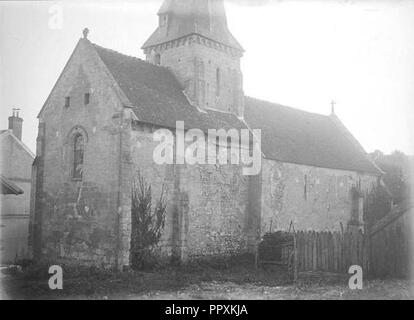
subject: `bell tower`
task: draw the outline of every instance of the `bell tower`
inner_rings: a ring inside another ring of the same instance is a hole
[[[142,47],[146,56],[146,61],[169,68],[175,75],[181,84],[190,103],[201,110],[210,109],[233,113],[243,118],[244,108],[243,80],[240,63],[244,50],[228,29],[227,21],[224,4],[224,0],[165,0],[158,13],[159,19],[158,27]]]

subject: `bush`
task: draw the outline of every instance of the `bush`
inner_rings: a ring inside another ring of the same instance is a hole
[[[143,269],[148,267],[152,267],[156,264],[157,260],[154,256],[154,249],[159,242],[161,238],[165,223],[166,204],[164,200],[164,185],[160,197],[155,206],[154,212],[152,209],[152,192],[151,185],[148,184],[139,172],[137,180],[133,183],[132,196],[131,217],[132,221],[131,242],[131,265],[132,269],[137,270]]]

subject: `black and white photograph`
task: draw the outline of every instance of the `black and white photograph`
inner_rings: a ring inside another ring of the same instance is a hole
[[[0,300],[134,300],[140,303],[157,301],[151,318],[260,318],[249,302],[265,300],[271,306],[278,300],[414,300],[414,244],[414,0],[77,0],[45,1],[0,1]]]

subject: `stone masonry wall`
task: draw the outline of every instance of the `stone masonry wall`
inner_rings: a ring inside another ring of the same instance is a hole
[[[229,165],[220,166],[206,165],[188,166],[182,173],[181,186],[181,192],[188,196],[188,213],[184,211],[183,214],[188,214],[188,232],[186,236],[186,246],[187,252],[183,255],[190,258],[202,256],[217,255],[226,255],[243,252],[247,247],[247,242],[248,202],[248,177],[243,176],[239,166]]]
[[[227,165],[220,166],[212,165],[157,165],[153,159],[153,151],[157,143],[153,141],[153,132],[156,128],[141,124],[132,132],[131,141],[131,157],[134,164],[133,175],[139,170],[152,186],[154,200],[159,198],[163,183],[166,190],[167,212],[164,234],[160,246],[160,250],[164,256],[174,256],[183,260],[212,255],[226,255],[246,251],[248,223],[248,188],[249,178],[242,175],[242,170],[241,166]],[[122,247],[127,251],[129,245],[125,242]],[[127,225],[124,230],[129,230]]]
[[[119,122],[115,119],[122,107],[118,96],[109,81],[101,62],[87,40],[82,39],[78,45],[67,66],[52,92],[45,109],[41,113],[39,121],[45,125],[44,152],[40,157],[44,163],[43,190],[36,190],[36,206],[40,207],[36,214],[41,213],[41,242],[43,258],[70,258],[82,263],[113,264],[116,258],[117,251],[116,244],[117,232],[116,228],[118,209],[117,205],[119,176]],[[83,177],[82,181],[74,180],[72,175],[73,169],[73,132],[81,132],[85,139]],[[90,93],[90,104],[84,105],[84,93]],[[70,97],[70,106],[65,108],[65,97]]]
[[[206,45],[206,39],[197,36],[193,36],[176,42],[176,44],[166,45],[147,54],[147,61],[153,61],[154,55],[159,53],[161,57],[160,61],[161,65],[170,68],[195,104],[202,108],[211,108],[229,112],[238,113],[242,107],[243,87],[243,83],[240,64],[240,57],[214,47]],[[220,94],[216,96],[217,88],[217,69],[219,69],[220,77]],[[197,64],[194,62],[197,58]]]
[[[262,198],[262,217],[261,226],[262,234],[270,231],[283,230],[288,230],[292,220],[296,230],[313,230],[317,231],[334,230],[341,230],[340,222],[346,230],[351,217],[352,205],[351,188],[360,184],[362,191],[368,191],[377,180],[377,176],[361,175],[355,172],[336,170],[284,163],[263,159],[262,164],[263,189]]]

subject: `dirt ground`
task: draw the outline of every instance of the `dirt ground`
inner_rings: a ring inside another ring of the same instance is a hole
[[[213,300],[413,300],[414,296],[409,281],[397,280],[388,280],[378,281],[367,282],[363,290],[351,290],[344,286],[324,286],[316,285],[301,287],[292,285],[288,286],[275,286],[275,287],[251,284],[239,284],[231,282],[218,282],[214,281],[191,285],[185,288],[178,290],[159,290],[144,292],[140,294],[131,294],[127,292],[121,292],[104,295],[84,295],[54,296],[54,294],[43,295],[31,297],[37,299],[56,299],[87,300],[91,299],[104,300]],[[2,299],[13,299],[13,296],[3,295]]]
[[[0,278],[0,298],[5,299],[79,299],[172,300],[292,300],[298,299],[309,300],[334,300],[413,299],[414,295],[412,282],[405,280],[370,280],[364,281],[364,288],[360,290],[350,290],[347,284],[349,276],[323,273],[299,274],[299,280],[294,284],[284,272],[277,270],[258,270],[240,267],[206,268],[195,267],[191,268],[166,269],[155,272],[135,272],[117,273],[92,269],[71,269],[65,268],[64,285],[63,290],[51,291],[48,287],[48,273],[43,269],[36,269],[2,274]]]
[[[241,285],[229,282],[222,283],[218,282],[202,283],[198,285],[193,285],[182,290],[166,292],[159,291],[151,292],[140,295],[128,295],[121,298],[126,299],[143,300],[147,299],[154,300],[227,300],[331,300],[372,300],[407,299],[412,300],[414,296],[409,284],[407,281],[385,280],[387,281],[372,281],[366,284],[366,287],[362,290],[353,291],[344,286],[325,286],[315,285],[303,287],[295,286],[280,286],[272,287],[260,285],[248,284]]]

